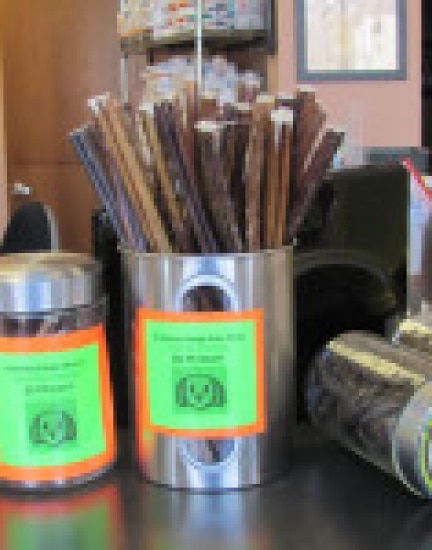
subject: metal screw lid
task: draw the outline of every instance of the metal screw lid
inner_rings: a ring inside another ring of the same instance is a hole
[[[27,253],[8,255],[0,257],[0,313],[18,314],[29,313],[41,313],[56,310],[71,309],[82,306],[90,305],[102,297],[101,272],[101,267],[98,262],[88,255],[63,252],[46,252],[42,253]]]

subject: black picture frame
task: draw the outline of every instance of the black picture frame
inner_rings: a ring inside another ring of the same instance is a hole
[[[266,32],[266,37],[267,53],[271,55],[276,55],[278,48],[277,23],[277,4],[276,0],[265,0],[265,10]]]
[[[352,80],[356,81],[373,80],[405,80],[407,76],[407,0],[395,0],[396,27],[395,31],[396,41],[396,66],[388,69],[371,70],[365,69],[358,70],[336,69],[332,70],[322,69],[311,69],[308,65],[308,47],[312,44],[312,40],[322,41],[323,33],[315,36],[308,36],[308,10],[311,0],[296,0],[297,46],[297,77],[299,82],[328,81],[347,81]],[[353,0],[333,0],[335,4],[343,6]],[[321,32],[326,32],[324,27]]]

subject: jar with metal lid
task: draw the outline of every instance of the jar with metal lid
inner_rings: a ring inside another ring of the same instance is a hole
[[[307,403],[309,416],[315,426],[345,447],[399,480],[410,492],[428,499],[432,499],[432,392],[430,359],[428,355],[401,345],[395,346],[376,336],[357,332],[344,334],[331,341],[312,363],[307,384]]]
[[[114,464],[116,452],[112,397],[105,332],[106,303],[102,291],[100,265],[89,256],[70,253],[35,253],[0,256],[0,484],[33,489],[46,489],[83,483],[100,475]]]

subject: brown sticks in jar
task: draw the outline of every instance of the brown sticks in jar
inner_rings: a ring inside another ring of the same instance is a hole
[[[92,104],[97,122],[100,127],[106,141],[108,148],[115,159],[118,166],[129,198],[133,207],[138,214],[143,231],[153,249],[163,252],[171,252],[172,249],[161,219],[147,185],[145,175],[136,157],[136,153],[128,141],[126,130],[123,125],[121,112],[117,103],[108,96],[101,100]]]
[[[323,176],[331,166],[332,161],[343,140],[344,134],[341,130],[335,128],[329,127],[323,135],[321,140],[309,157],[304,173],[302,175],[302,181],[303,195],[300,201],[295,204],[292,210],[288,226],[288,239],[292,240],[297,233],[305,219],[312,201],[319,187],[323,180]]]
[[[294,96],[275,96],[260,94],[252,104],[219,105],[211,94],[199,95],[192,81],[182,95],[144,104],[137,113],[127,113],[118,102],[108,95],[95,98],[89,102],[95,118],[89,127],[71,132],[71,139],[119,234],[122,244],[136,249],[162,253],[200,253],[204,254],[254,252],[266,248],[279,248],[292,241],[301,229],[312,201],[344,136],[341,132],[325,126],[326,116],[313,89],[299,89]]]
[[[283,246],[287,221],[288,207],[290,200],[291,176],[291,162],[292,140],[294,117],[294,113],[289,109],[279,109],[273,113],[273,120],[276,126],[276,135],[279,142],[279,154],[277,155],[278,169],[278,173],[276,199],[273,212],[269,214],[274,217],[274,232],[269,246],[276,249]]]
[[[243,252],[243,244],[236,218],[234,205],[230,195],[229,187],[224,170],[221,147],[224,128],[219,122],[203,121],[197,125],[198,143],[200,152],[202,180],[206,198],[206,202],[213,217],[215,227],[217,228],[221,250],[229,250],[233,252]]]
[[[185,221],[176,197],[163,152],[163,147],[157,132],[154,121],[154,113],[153,105],[146,106],[140,110],[140,118],[154,161],[157,180],[160,182],[162,193],[168,213],[170,217],[173,231],[176,236],[178,247],[182,250],[186,250],[188,244],[187,237],[185,233]]]
[[[261,249],[261,208],[262,202],[261,198],[262,188],[261,184],[263,175],[264,165],[264,151],[266,140],[266,129],[267,125],[266,112],[261,103],[254,104],[249,143],[246,153],[245,162],[246,194],[245,206],[246,224],[246,241],[247,249],[250,253]]]

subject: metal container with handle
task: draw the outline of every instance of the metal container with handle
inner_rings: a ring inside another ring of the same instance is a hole
[[[295,420],[293,346],[292,247],[279,250],[255,253],[199,256],[147,254],[130,251],[122,251],[126,288],[132,389],[133,393],[136,448],[141,468],[149,480],[175,488],[209,491],[235,489],[261,484],[282,474],[289,468]]]

